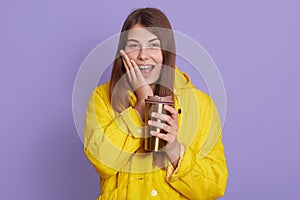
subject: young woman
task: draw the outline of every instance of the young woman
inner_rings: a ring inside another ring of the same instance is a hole
[[[99,174],[101,194],[98,199],[216,199],[224,194],[228,175],[221,134],[221,127],[217,110],[210,97],[193,86],[188,76],[177,68],[175,64],[175,41],[171,26],[167,18],[160,10],[153,8],[136,9],[128,16],[123,25],[116,57],[114,62],[110,81],[97,87],[92,93],[89,100],[86,115],[84,146],[85,153]],[[159,120],[144,121],[145,111],[145,99],[149,96],[171,96],[175,106],[164,105],[164,109],[170,114],[162,114],[152,111],[151,116]],[[161,129],[164,133],[151,131],[152,135],[166,141],[166,145],[162,152],[148,152],[144,150],[144,137],[143,130],[146,125]]]

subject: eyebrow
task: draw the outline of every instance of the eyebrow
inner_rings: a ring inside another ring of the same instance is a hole
[[[130,41],[131,41],[139,43],[139,41],[135,39],[128,39],[127,42]],[[159,40],[159,38],[154,38],[149,40],[148,41],[148,42],[152,42],[156,40]]]

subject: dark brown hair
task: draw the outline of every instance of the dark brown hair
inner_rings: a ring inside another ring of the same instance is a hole
[[[163,59],[162,67],[159,80],[158,80],[154,90],[154,95],[162,96],[166,96],[173,95],[174,82],[174,78],[175,74],[174,72],[176,55],[175,54],[175,42],[173,33],[171,25],[169,21],[163,12],[156,8],[141,8],[135,10],[128,16],[123,25],[120,36],[118,48],[116,53],[115,62],[114,60],[110,81],[110,99],[113,107],[116,111],[120,112],[129,106],[129,95],[127,91],[132,89],[126,78],[123,78],[123,75],[127,72],[121,58],[119,50],[124,49],[128,38],[128,32],[134,25],[139,24],[145,27],[152,33],[158,37],[161,43],[161,47],[162,51]]]

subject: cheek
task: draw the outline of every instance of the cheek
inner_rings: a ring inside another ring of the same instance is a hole
[[[161,52],[158,52],[154,54],[153,53],[152,57],[155,61],[156,63],[161,64],[163,63],[163,56]]]
[[[159,77],[161,72],[162,66],[161,65],[157,68],[157,73]]]
[[[138,56],[138,51],[126,51],[126,53],[130,59],[136,60]]]

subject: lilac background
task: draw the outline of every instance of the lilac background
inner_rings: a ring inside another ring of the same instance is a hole
[[[72,90],[75,77],[81,63],[90,51],[99,43],[111,35],[119,32],[124,19],[133,8],[152,6],[160,8],[167,14],[175,30],[185,33],[203,45],[218,66],[224,80],[228,99],[227,116],[224,128],[224,141],[230,175],[226,194],[223,200],[284,199],[297,199],[300,180],[299,110],[300,95],[299,82],[300,11],[300,2],[295,0],[240,1],[236,0],[218,1],[195,1],[152,0],[102,1],[56,0],[39,1],[29,0],[27,1],[1,1],[0,6],[0,53],[1,67],[0,80],[1,98],[0,109],[1,113],[0,168],[0,199],[95,199],[99,192],[98,179],[96,172],[84,156],[82,144],[76,132],[72,116]],[[197,83],[197,79],[192,80]]]

